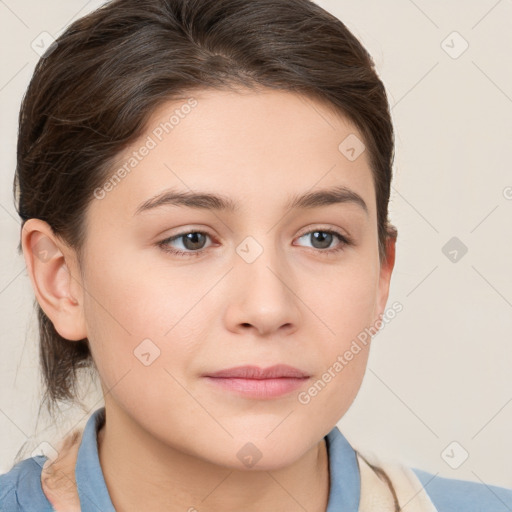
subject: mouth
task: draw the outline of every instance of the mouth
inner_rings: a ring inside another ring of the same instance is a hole
[[[248,398],[263,399],[269,399],[288,394],[302,386],[311,377],[307,373],[303,371],[288,365],[279,364],[264,369],[254,366],[241,366],[218,371],[204,375],[206,380],[222,390],[236,393]]]

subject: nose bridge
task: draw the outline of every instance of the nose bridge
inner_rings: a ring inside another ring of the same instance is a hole
[[[254,289],[260,286],[274,292],[284,286],[275,274],[286,273],[286,265],[281,261],[279,248],[276,244],[272,233],[254,235],[256,236],[249,235],[236,247],[238,272],[241,279],[246,280],[249,286]]]
[[[276,244],[274,234],[270,232],[253,236],[249,234],[236,248],[235,278],[238,291],[235,295],[238,304],[233,305],[238,312],[237,319],[240,323],[249,323],[261,331],[276,329],[283,324],[296,323],[297,319],[297,311],[293,292],[293,277],[280,249]]]

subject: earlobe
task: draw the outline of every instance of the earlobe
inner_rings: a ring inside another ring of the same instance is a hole
[[[70,340],[81,340],[87,336],[83,316],[83,301],[73,293],[73,290],[82,289],[77,273],[71,264],[72,252],[66,251],[63,242],[55,236],[50,226],[45,222],[39,219],[30,219],[25,222],[22,232],[22,241],[23,253],[27,269],[38,303],[53,324],[58,333],[64,338]]]

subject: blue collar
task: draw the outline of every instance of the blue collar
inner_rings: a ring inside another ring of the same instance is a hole
[[[348,512],[356,512],[359,510],[360,494],[360,475],[356,452],[343,435],[336,425],[325,437],[329,459],[330,487],[328,504],[326,512],[337,512],[342,510]]]
[[[105,408],[103,407],[94,411],[87,422],[83,432],[76,463],[75,475],[82,512],[116,512],[111,501],[101,468],[98,455],[97,432],[103,426],[105,419]],[[341,510],[349,512],[357,512],[359,507],[360,493],[360,480],[359,469],[356,457],[356,453],[336,425],[325,437],[329,460],[330,486],[328,505],[325,512],[337,512]]]
[[[81,442],[78,453],[75,470],[75,475],[80,502],[80,507],[82,512],[96,512],[100,510],[103,512],[115,512],[115,509],[111,501],[101,468],[99,460],[97,440],[97,432],[103,426],[105,419],[105,406],[94,412],[88,420],[84,429]]]

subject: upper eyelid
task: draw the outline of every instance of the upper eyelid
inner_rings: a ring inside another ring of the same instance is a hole
[[[332,232],[337,233],[342,236],[347,236],[343,234],[341,229],[332,227],[320,226],[321,227],[307,228],[299,233],[302,233],[296,236],[301,237],[312,232],[319,231]],[[204,234],[212,238],[216,238],[206,230],[198,228],[199,229],[190,229],[190,228],[186,230],[170,236],[165,238],[166,240],[178,238],[187,234],[194,233],[199,233]]]
[[[319,230],[317,231],[324,230],[343,231],[342,228],[332,226],[327,223],[321,223],[316,224],[312,223],[312,227],[308,228],[303,228],[305,229],[304,233],[312,231]],[[187,234],[193,232],[203,232],[209,234],[209,228],[197,227],[196,229],[192,223],[192,227],[188,227],[176,235],[170,235],[173,236],[178,236],[183,234]]]
[[[319,227],[307,228],[303,231],[300,232],[303,233],[297,236],[300,237],[306,234],[308,234],[312,232],[319,231],[332,232],[340,234],[342,236],[344,236],[341,229],[327,226],[321,226]]]

